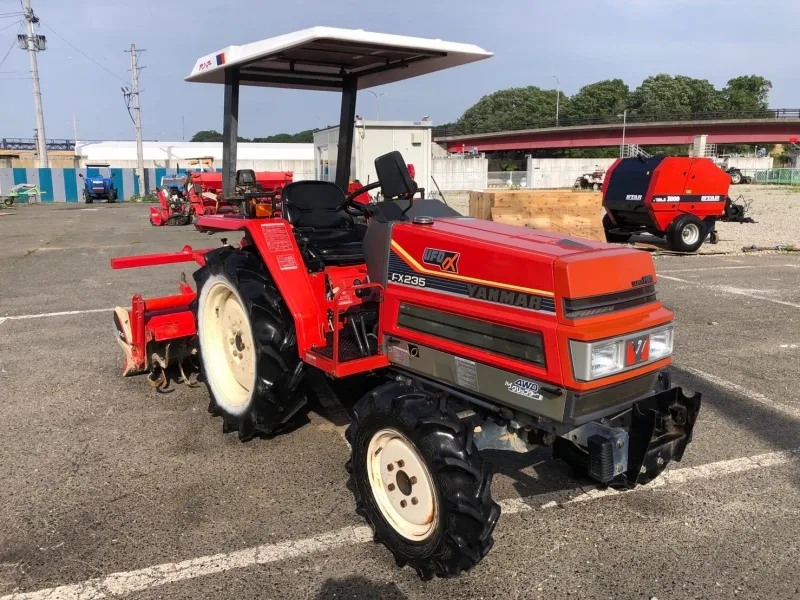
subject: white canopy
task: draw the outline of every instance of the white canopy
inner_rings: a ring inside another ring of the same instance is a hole
[[[475,45],[405,36],[327,27],[315,27],[240,46],[230,46],[219,51],[200,58],[185,81],[225,84],[225,69],[238,68],[239,82],[244,85],[337,91],[344,89],[344,79],[356,77],[358,90],[381,85],[489,58],[492,54]]]

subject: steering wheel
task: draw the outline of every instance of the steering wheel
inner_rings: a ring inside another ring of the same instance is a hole
[[[371,216],[371,212],[367,206],[361,203],[355,202],[355,198],[369,191],[380,187],[380,182],[376,181],[347,194],[344,201],[337,209],[337,211],[342,210],[352,216]]]

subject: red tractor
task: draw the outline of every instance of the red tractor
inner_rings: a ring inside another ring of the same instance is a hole
[[[353,416],[346,435],[352,449],[347,466],[357,508],[400,565],[410,565],[423,578],[454,576],[478,563],[490,551],[500,508],[491,498],[492,469],[480,454],[483,449],[525,451],[541,445],[599,484],[628,488],[654,480],[672,460],[681,461],[699,411],[701,398],[672,386],[665,369],[671,362],[674,317],[656,298],[654,261],[645,252],[462,216],[438,200],[413,198],[418,189],[398,151],[376,158],[377,181],[347,195],[357,90],[491,57],[475,45],[328,28],[314,28],[244,46],[234,46],[200,59],[188,80],[224,83],[226,157],[222,187],[233,191],[238,89],[240,84],[343,91],[336,182],[299,181],[284,187],[280,213],[259,211],[260,204],[239,201],[240,213],[199,217],[196,226],[202,232],[225,234],[221,247],[113,259],[114,269],[195,261],[194,287],[182,280],[177,295],[150,299],[134,296],[131,308],[116,308],[115,323],[124,358],[124,374],[147,373],[153,385],[163,386],[174,364],[186,380],[186,367],[197,362],[210,398],[209,411],[242,440],[277,434],[288,428],[326,381]],[[374,204],[360,204],[358,196],[379,187],[385,200]]]
[[[159,207],[150,207],[150,221],[153,226],[170,225],[189,225],[194,217],[238,212],[238,202],[245,196],[252,200],[261,199],[270,203],[275,202],[279,206],[280,195],[285,185],[293,181],[293,172],[255,172],[251,170],[239,170],[236,176],[236,183],[232,197],[226,198],[222,193],[222,172],[193,172],[181,177],[164,179],[158,191]]]

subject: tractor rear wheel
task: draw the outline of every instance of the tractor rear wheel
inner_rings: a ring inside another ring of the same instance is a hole
[[[706,226],[701,219],[694,215],[689,214],[685,214],[673,220],[668,227],[667,232],[666,239],[671,249],[678,252],[684,252],[689,253],[694,252],[702,245],[706,238],[708,233]]]
[[[392,553],[398,566],[411,565],[422,579],[456,576],[477,564],[491,549],[493,542],[492,533],[500,514],[500,507],[490,498],[491,466],[483,462],[472,438],[472,428],[461,422],[445,402],[398,382],[392,382],[378,388],[360,400],[354,408],[354,420],[345,433],[353,451],[347,468],[356,502],[356,511],[370,523],[374,531],[374,542],[384,544]]]
[[[253,253],[224,246],[205,255],[206,265],[194,273],[198,294],[195,305],[202,374],[210,396],[209,413],[223,417],[223,432],[237,430],[240,440],[246,441],[260,434],[272,435],[287,427],[307,399],[298,390],[304,371],[304,364],[299,359],[295,329],[293,319],[261,259]]]

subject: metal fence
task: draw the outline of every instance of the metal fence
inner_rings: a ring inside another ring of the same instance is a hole
[[[508,189],[527,188],[529,184],[527,171],[488,171],[487,188],[503,188]]]
[[[754,178],[754,183],[761,184],[798,185],[800,185],[800,169],[796,168],[774,168],[776,169],[754,170],[742,170],[743,175]]]
[[[558,127],[597,125],[622,125],[622,119],[616,115],[587,117],[552,119],[515,122],[496,127],[486,125],[466,126],[454,124],[440,126],[432,128],[432,136],[437,139],[445,137],[483,133],[491,133],[497,131],[512,131]],[[715,111],[692,113],[652,114],[637,114],[633,112],[628,112],[626,121],[628,124],[635,123],[692,121],[725,120],[782,119],[800,119],[800,109],[763,109],[746,111]]]

